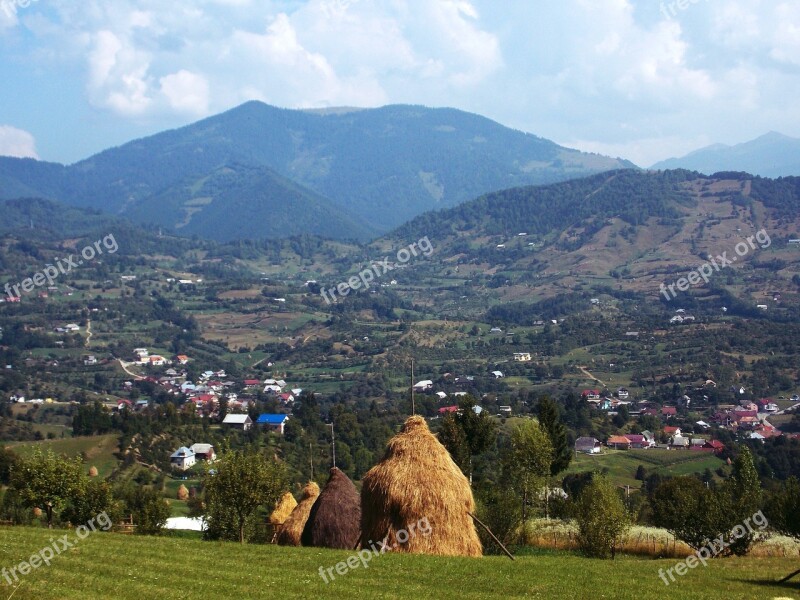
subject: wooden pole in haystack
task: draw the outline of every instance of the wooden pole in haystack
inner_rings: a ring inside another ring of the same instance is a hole
[[[483,523],[478,517],[473,514],[468,512],[469,516],[473,518],[479,525],[481,525],[484,529],[499,546],[503,551],[512,561],[516,559],[514,557],[503,544],[493,533],[486,524]]]

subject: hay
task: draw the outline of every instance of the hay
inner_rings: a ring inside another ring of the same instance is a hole
[[[314,504],[320,493],[320,489],[317,483],[312,481],[304,486],[302,497],[300,501],[277,531],[277,544],[282,545],[299,546],[301,541],[301,536],[309,515]]]
[[[291,492],[286,491],[278,501],[274,510],[270,516],[269,519],[270,524],[277,526],[283,524],[298,504]]]
[[[330,470],[330,476],[322,491],[313,506],[301,538],[303,546],[310,546],[353,550],[359,542],[361,511],[359,494],[352,482],[342,471],[335,467]]]
[[[365,548],[388,537],[386,544],[393,551],[436,555],[477,557],[482,555],[482,547],[472,519],[469,514],[475,512],[475,503],[469,483],[446,449],[430,431],[424,419],[413,415],[405,423],[401,431],[389,441],[384,458],[364,476],[361,496],[362,504],[362,532],[361,545]],[[407,542],[397,541],[396,533],[403,529],[409,534]],[[422,521],[423,531],[429,531],[428,536],[409,529]]]

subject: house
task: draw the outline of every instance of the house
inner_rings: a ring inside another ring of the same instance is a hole
[[[499,409],[500,413],[506,415],[511,415],[512,411],[511,407],[509,406],[500,406]]]
[[[683,316],[677,315],[671,318],[669,322],[673,324],[676,323],[682,323],[684,320]]]
[[[98,362],[95,356],[93,355],[88,355],[83,357],[83,363],[85,366],[89,366],[96,365]]]
[[[134,357],[135,355],[137,361],[141,362],[147,358],[149,354],[148,348],[135,348],[133,351]]]
[[[724,445],[721,441],[717,440],[709,440],[711,441],[706,441],[706,444],[704,446],[705,449],[709,449],[714,451],[714,453],[718,453],[724,450]]]
[[[252,419],[246,414],[227,414],[223,420],[222,424],[228,426],[233,429],[238,429],[244,431],[250,430],[252,426]]]
[[[436,393],[436,396],[441,400],[443,400],[447,398],[447,394],[445,392],[441,391],[440,391]]]
[[[500,371],[499,371],[495,370],[497,371],[492,371],[492,375],[496,378],[494,379],[499,379],[504,377],[504,374]]]
[[[677,408],[675,407],[663,407],[661,410],[661,416],[665,418],[673,417],[677,415]]]
[[[189,448],[194,454],[197,461],[215,462],[216,458],[216,454],[213,445],[204,443],[195,443]]]
[[[414,391],[427,391],[431,390],[433,386],[433,382],[430,380],[423,380],[413,385]]]
[[[281,393],[279,396],[280,400],[285,404],[290,404],[294,402],[295,401],[295,397],[290,393]]]
[[[260,426],[267,430],[278,432],[281,436],[284,433],[285,425],[289,418],[289,416],[284,414],[269,414],[265,413],[260,415],[257,419],[256,423]]]
[[[454,413],[458,411],[459,407],[455,405],[453,406],[442,407],[438,409],[439,416],[440,415],[444,415],[448,413]]]
[[[194,452],[190,449],[186,447],[181,447],[170,456],[170,463],[173,469],[184,471],[192,467],[196,462],[196,457]]]
[[[526,352],[519,352],[513,354],[513,360],[519,362],[528,362],[532,360],[531,354]]]
[[[584,390],[581,395],[584,399],[589,400],[600,400],[600,390],[592,389],[590,390]]]
[[[243,381],[246,388],[253,388],[257,387],[261,385],[261,381],[257,379],[247,379]]]
[[[602,445],[600,441],[595,438],[587,437],[579,437],[575,442],[575,453],[594,454],[600,454]]]
[[[627,389],[623,388],[619,388],[617,391],[617,397],[622,400],[628,399],[630,395],[629,391]]]
[[[664,429],[664,433],[667,435],[672,435],[681,436],[681,431],[680,427],[669,426],[665,426]]]
[[[174,358],[178,364],[183,365],[187,364],[190,360],[188,356],[184,355],[178,355]]]
[[[615,449],[619,449],[628,450],[631,446],[631,442],[624,436],[611,436],[606,443],[607,446]]]
[[[631,448],[637,449],[641,449],[650,448],[654,443],[646,439],[643,435],[639,434],[626,434],[622,436],[629,440]]]
[[[690,439],[679,435],[675,435],[672,439],[671,445],[675,448],[681,448],[688,449],[690,445]]]
[[[149,364],[152,366],[161,366],[165,365],[167,361],[164,357],[158,355],[154,355],[149,357]]]

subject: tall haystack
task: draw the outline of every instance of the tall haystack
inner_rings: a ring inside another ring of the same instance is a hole
[[[361,511],[359,494],[351,480],[340,470],[335,467],[330,470],[330,476],[312,509],[301,538],[302,545],[353,550],[359,542]]]
[[[401,431],[389,441],[384,458],[364,476],[361,496],[362,504],[362,548],[387,539],[386,545],[393,551],[436,555],[477,557],[482,555],[482,547],[472,518],[468,513],[475,514],[475,503],[469,483],[446,449],[430,431],[423,417],[412,415],[405,423]]]
[[[274,510],[269,518],[270,523],[274,526],[282,525],[287,519],[294,509],[298,504],[291,492],[287,491],[283,495],[277,502]]]
[[[277,544],[282,545],[299,546],[301,542],[301,536],[312,508],[320,493],[320,489],[317,483],[312,481],[306,484],[300,501],[277,531]]]

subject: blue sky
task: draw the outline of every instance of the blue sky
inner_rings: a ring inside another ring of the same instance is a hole
[[[628,158],[643,166],[717,142],[738,144],[773,130],[800,138],[800,2],[748,0],[512,0],[275,0],[0,0],[0,153],[70,163],[132,139],[186,124],[253,99],[285,107],[364,106],[404,103],[457,107],[572,147]]]

